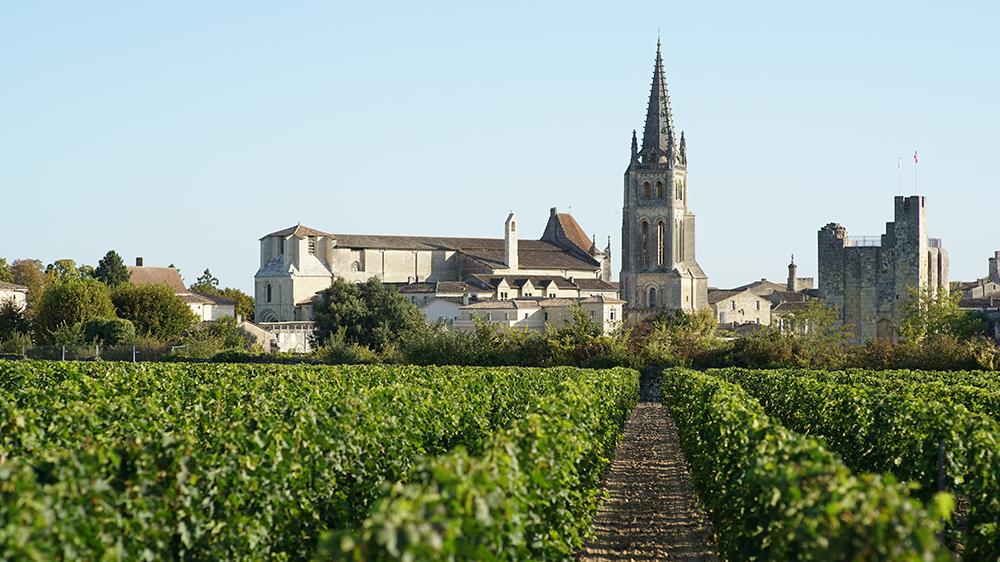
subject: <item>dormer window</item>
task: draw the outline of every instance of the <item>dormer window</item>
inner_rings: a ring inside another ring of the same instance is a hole
[[[308,253],[311,255],[315,255],[316,245],[316,236],[308,236]]]

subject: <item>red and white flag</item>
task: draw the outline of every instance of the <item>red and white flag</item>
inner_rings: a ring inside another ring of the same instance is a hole
[[[918,158],[918,154],[916,150],[914,153],[914,160],[915,164],[919,162]]]

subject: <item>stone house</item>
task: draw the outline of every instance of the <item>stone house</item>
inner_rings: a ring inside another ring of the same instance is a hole
[[[236,302],[226,298],[210,296],[192,292],[187,289],[178,271],[171,267],[152,267],[143,265],[143,258],[139,257],[136,261],[136,266],[129,266],[130,283],[138,285],[164,285],[170,288],[178,298],[184,301],[200,321],[215,321],[222,317],[235,317]]]
[[[0,303],[8,301],[12,301],[18,309],[23,311],[27,306],[28,287],[0,281]]]
[[[562,326],[571,319],[574,306],[579,306],[588,314],[592,320],[600,325],[604,333],[609,333],[621,324],[624,301],[615,297],[598,295],[581,298],[518,297],[501,300],[483,300],[460,307],[460,318],[453,323],[454,328],[470,330],[475,328],[475,318],[511,329],[523,329],[543,331],[548,324],[557,328]]]
[[[771,301],[747,289],[728,290],[708,289],[708,300],[718,323],[721,328],[734,328],[741,325],[748,324],[767,326],[771,324]]]
[[[940,240],[928,237],[925,196],[894,197],[894,221],[886,223],[885,233],[880,236],[849,237],[845,228],[839,224],[829,223],[818,231],[818,289],[824,303],[836,309],[841,323],[851,335],[852,342],[858,344],[875,338],[895,340],[908,302],[912,299],[911,291],[948,292],[949,258]]]

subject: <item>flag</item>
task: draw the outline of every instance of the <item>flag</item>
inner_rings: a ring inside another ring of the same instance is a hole
[[[914,153],[914,160],[915,164],[918,163],[918,154],[916,150]]]
[[[897,170],[900,171],[901,171],[901,157],[898,157],[897,162]]]

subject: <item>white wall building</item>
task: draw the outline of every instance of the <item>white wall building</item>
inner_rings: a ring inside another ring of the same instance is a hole
[[[18,308],[23,311],[27,305],[28,288],[23,286],[4,282],[0,282],[0,303],[7,301],[13,301]]]

